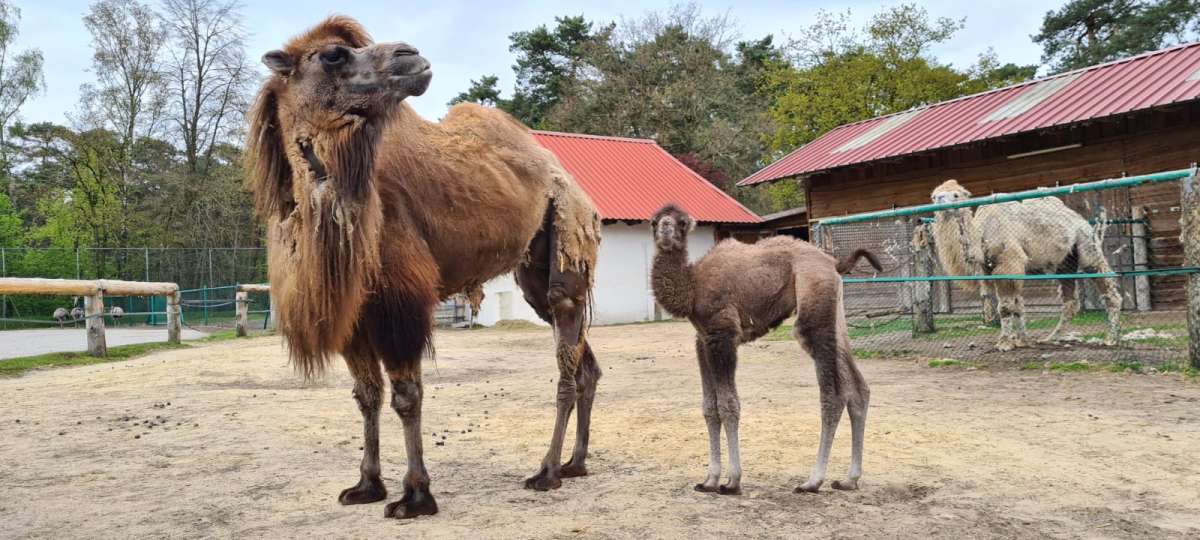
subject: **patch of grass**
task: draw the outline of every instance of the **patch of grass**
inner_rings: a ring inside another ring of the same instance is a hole
[[[909,357],[915,355],[916,351],[905,349],[882,350],[866,349],[854,349],[853,354],[856,359],[871,359],[900,358]]]
[[[969,362],[952,359],[936,359],[928,361],[928,366],[932,368],[945,367],[970,367],[974,365]]]
[[[1200,375],[1200,371],[1192,367],[1185,361],[1181,360],[1169,362],[1155,368],[1159,371],[1166,373],[1178,373],[1190,378],[1194,378]]]
[[[1046,366],[1049,371],[1062,373],[1088,371],[1092,367],[1089,363],[1077,361],[1068,363],[1058,362],[1053,362]]]
[[[496,322],[492,327],[493,329],[500,330],[531,330],[545,328],[526,320],[518,319],[504,319]]]
[[[1118,373],[1124,372],[1141,373],[1145,370],[1143,365],[1140,361],[1120,360],[1107,366],[1108,371]]]
[[[172,344],[165,342],[156,342],[108,347],[106,357],[102,358],[93,357],[84,352],[60,352],[24,357],[0,360],[0,377],[17,377],[30,370],[60,367],[82,366],[123,361],[147,355],[158,351],[190,348],[195,344],[205,344],[236,339],[236,333],[233,329],[217,331],[203,338],[178,344]],[[266,335],[266,333],[251,335],[253,336]]]
[[[1045,366],[1042,362],[1031,361],[1027,362],[1020,367],[1021,370],[1042,370]]]

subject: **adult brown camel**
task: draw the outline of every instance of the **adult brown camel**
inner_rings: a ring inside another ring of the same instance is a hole
[[[465,288],[513,270],[529,304],[555,328],[559,374],[556,420],[550,446],[539,470],[525,485],[538,491],[560,487],[560,478],[584,475],[590,411],[600,370],[586,341],[588,305],[599,240],[600,220],[587,197],[550,152],[539,146],[526,128],[502,112],[473,105],[455,106],[439,124],[424,121],[402,100],[425,93],[431,78],[430,64],[410,45],[398,42],[376,44],[353,19],[333,16],[262,58],[272,73],[261,90],[251,116],[247,155],[257,210],[267,223],[271,286],[276,297],[280,328],[294,365],[307,377],[322,372],[334,354],[341,353],[355,381],[354,395],[365,422],[360,482],[339,495],[342,505],[384,500],[387,493],[380,476],[378,425],[384,371],[392,387],[391,405],[403,422],[408,465],[403,498],[386,506],[385,516],[403,518],[438,512],[423,461],[421,357],[429,348],[435,303]],[[570,414],[578,406],[576,445],[570,462],[560,467],[563,440]]]
[[[657,250],[652,269],[652,285],[657,302],[674,315],[688,318],[697,331],[696,345],[703,391],[703,412],[708,428],[710,461],[706,481],[695,486],[696,491],[739,494],[742,473],[738,437],[740,406],[735,381],[738,345],[760,338],[792,315],[796,316],[793,335],[815,364],[820,396],[822,424],[818,454],[811,475],[795,492],[816,492],[824,482],[829,453],[843,409],[848,409],[852,428],[852,457],[847,481],[834,481],[834,489],[857,490],[861,467],[869,389],[852,356],[843,306],[841,274],[853,268],[860,257],[866,257],[878,272],[880,265],[871,253],[859,249],[840,263],[819,249],[801,240],[779,236],[748,244],[725,239],[694,264],[688,262],[687,235],[695,226],[695,220],[675,205],[668,205],[655,214],[652,223]],[[727,483],[721,486],[721,428],[726,432],[730,469]]]

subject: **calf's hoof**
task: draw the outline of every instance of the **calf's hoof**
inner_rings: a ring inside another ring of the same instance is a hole
[[[576,465],[573,459],[566,464],[561,467],[560,472],[560,478],[566,478],[583,477],[589,475],[586,467],[582,464]]]
[[[693,489],[698,492],[711,493],[718,493],[720,488],[719,486],[713,485],[711,486],[704,483],[697,483]]]
[[[850,491],[856,490],[859,488],[857,479],[849,479],[844,481],[836,480],[831,484],[833,488],[837,490]]]
[[[802,484],[794,489],[794,493],[817,493],[822,485],[823,481],[809,481]]]
[[[346,489],[341,492],[338,498],[338,502],[343,505],[367,504],[383,500],[387,497],[387,492],[381,480],[377,478],[373,479],[362,478],[357,485]]]
[[[524,488],[538,491],[548,491],[561,487],[561,476],[556,472],[552,474],[548,467],[544,466],[535,475],[525,480]]]
[[[740,486],[734,486],[722,485],[717,489],[717,493],[721,495],[741,495],[741,491]]]
[[[434,498],[427,488],[410,488],[406,486],[404,496],[398,501],[388,504],[385,509],[385,518],[408,519],[423,515],[434,515],[439,511]]]

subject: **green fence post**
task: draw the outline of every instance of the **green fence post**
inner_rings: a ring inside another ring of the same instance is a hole
[[[209,285],[204,285],[202,291],[202,300],[204,304],[204,322],[205,326],[209,326],[209,305],[208,298],[209,300],[208,289]]]

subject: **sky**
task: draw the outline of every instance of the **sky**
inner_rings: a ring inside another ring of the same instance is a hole
[[[425,117],[436,120],[446,112],[446,103],[481,75],[497,74],[506,96],[512,88],[514,56],[508,50],[508,34],[552,23],[556,15],[581,15],[598,23],[638,17],[650,10],[666,10],[674,2],[618,0],[584,2],[569,0],[545,0],[504,2],[365,0],[247,0],[243,2],[248,40],[248,55],[255,59],[331,13],[346,14],[361,20],[377,41],[403,40],[417,47],[433,66],[434,78],[428,93],[409,102]],[[46,91],[29,102],[20,114],[26,122],[50,121],[64,123],[77,106],[80,85],[92,80],[90,38],[80,19],[91,0],[9,0],[23,11],[15,49],[39,48],[44,52]],[[1045,12],[1062,4],[1062,0],[1009,0],[1002,2],[966,2],[959,0],[927,0],[919,2],[934,17],[966,18],[966,28],[933,52],[940,59],[962,68],[974,62],[980,53],[994,47],[1002,62],[1039,63],[1041,50],[1029,38],[1039,27]],[[700,0],[705,15],[727,14],[737,22],[741,39],[754,39],[770,34],[783,38],[810,24],[818,10],[850,11],[857,27],[862,27],[873,13],[900,2],[872,1],[827,2],[771,0]]]

